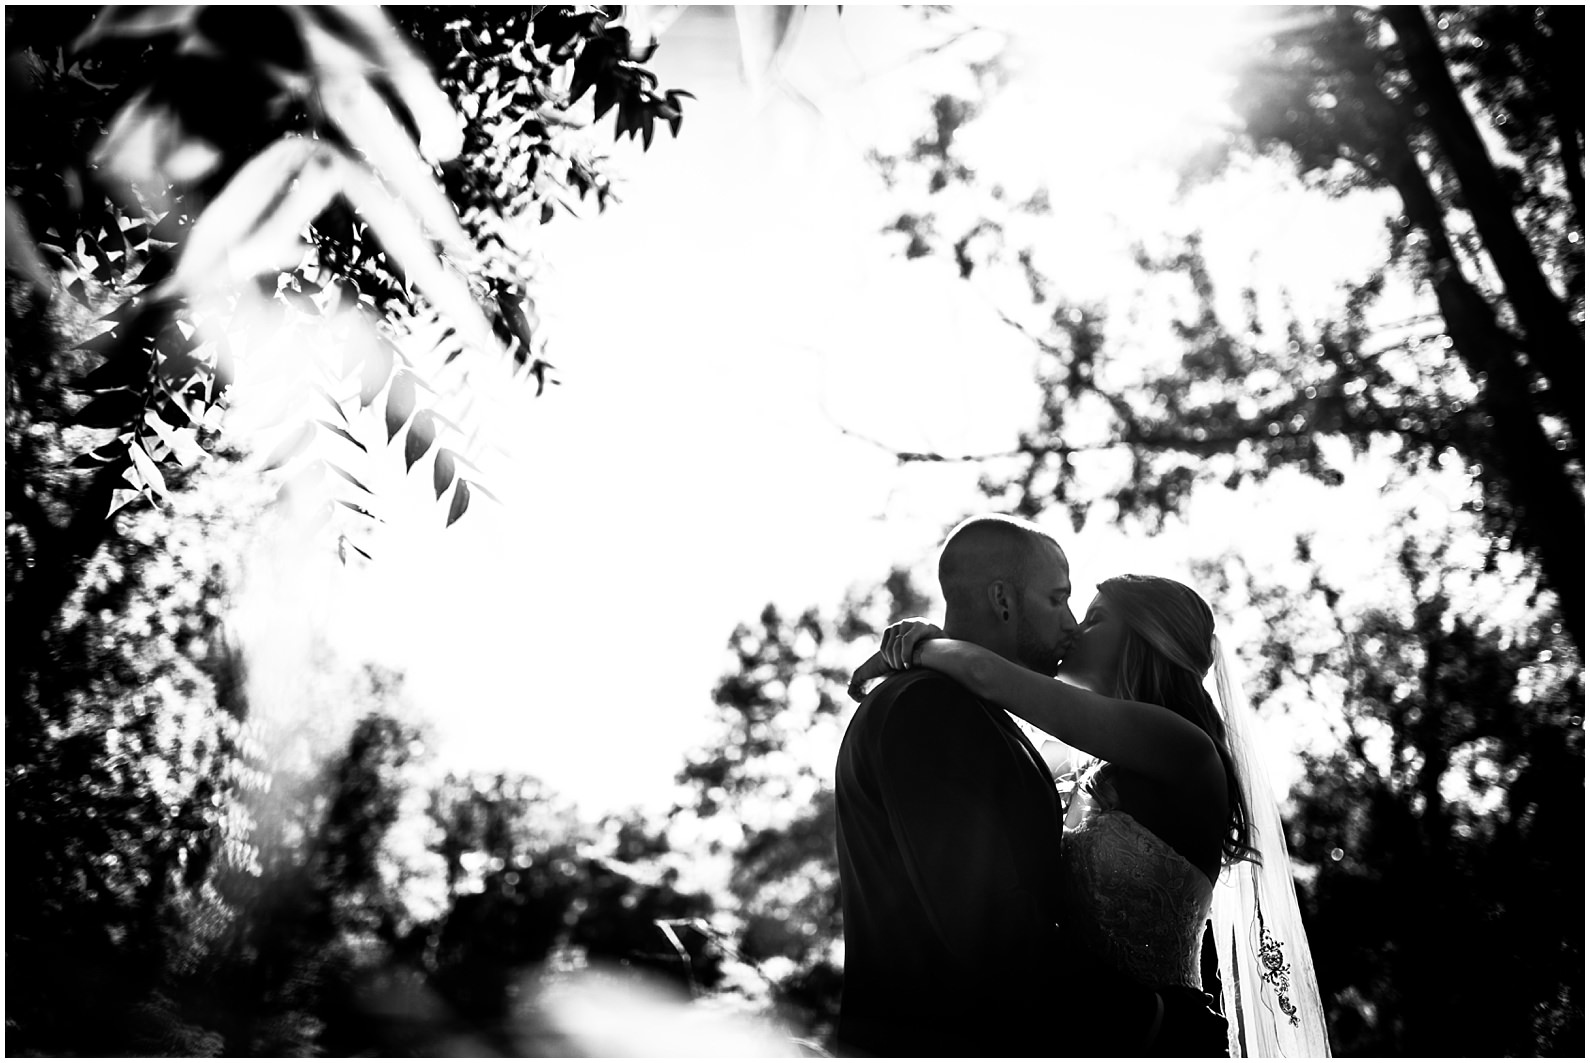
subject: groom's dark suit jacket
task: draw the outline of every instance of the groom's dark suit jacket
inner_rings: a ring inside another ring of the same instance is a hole
[[[917,669],[889,678],[862,701],[841,744],[836,773],[838,845],[846,961],[838,1040],[846,1053],[886,1055],[1088,1055],[1133,1052],[1154,1011],[1153,997],[1086,963],[1068,939],[1059,905],[1062,808],[1041,758],[1008,716],[942,674]]]

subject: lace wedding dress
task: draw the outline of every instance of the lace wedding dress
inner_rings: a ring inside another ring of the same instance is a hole
[[[1225,871],[1218,886],[1177,851],[1120,808],[1103,761],[1084,771],[1070,797],[1065,824],[1063,856],[1065,903],[1073,916],[1074,931],[1092,956],[1143,985],[1164,991],[1210,992],[1216,995],[1215,1007],[1227,1017],[1229,1056],[1328,1058],[1330,1050],[1307,944],[1294,918],[1290,920],[1291,950],[1265,928],[1253,881],[1260,869],[1247,861]],[[1204,986],[1204,934],[1213,909],[1219,986]],[[1203,1048],[1166,1046],[1165,1054],[1207,1054]],[[1276,875],[1286,875],[1283,850]]]
[[[1067,806],[1064,849],[1066,904],[1091,954],[1139,983],[1168,991],[1202,992],[1204,928],[1212,921],[1220,998],[1216,1006],[1228,1021],[1228,1051],[1231,1056],[1325,1058],[1331,1055],[1324,1010],[1293,883],[1284,830],[1256,733],[1260,728],[1218,638],[1214,646],[1216,690],[1253,828],[1253,843],[1265,858],[1262,864],[1244,861],[1223,869],[1218,885],[1117,805],[1113,787],[1099,774],[1107,765],[1014,717],[1049,767]]]
[[[1101,763],[1088,772],[1072,795],[1066,818],[1064,852],[1066,907],[1074,915],[1076,932],[1094,957],[1143,985],[1157,988],[1177,986],[1202,991],[1201,950],[1215,886],[1205,874],[1126,812],[1115,807],[1115,794]]]

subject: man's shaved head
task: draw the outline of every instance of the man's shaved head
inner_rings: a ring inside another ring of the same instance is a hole
[[[949,636],[975,642],[1025,666],[1050,675],[1074,635],[1077,626],[1068,606],[1071,589],[1068,560],[1055,538],[1029,522],[1004,515],[983,515],[963,521],[948,535],[939,558],[939,583],[946,602],[945,631]]]
[[[1022,584],[1030,566],[1044,543],[1059,550],[1059,545],[1053,537],[1027,521],[1002,515],[984,515],[967,519],[957,526],[946,539],[939,559],[938,578],[948,607],[953,611],[958,604],[964,606],[982,598],[989,583],[1002,580],[1018,586]]]

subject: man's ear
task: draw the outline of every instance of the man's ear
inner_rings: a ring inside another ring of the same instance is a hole
[[[1004,621],[1009,621],[1012,602],[1011,597],[1011,588],[1004,580],[995,580],[988,585],[987,591],[990,604],[996,617]]]

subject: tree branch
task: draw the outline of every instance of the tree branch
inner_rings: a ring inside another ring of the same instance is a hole
[[[1025,452],[1017,450],[979,454],[946,455],[931,451],[920,452],[899,450],[836,422],[836,426],[842,434],[868,444],[893,456],[900,464],[915,463],[975,463],[1020,456]]]
[[[1513,218],[1510,198],[1448,70],[1438,44],[1420,7],[1388,5],[1380,12],[1398,36],[1409,72],[1428,111],[1427,121],[1452,166],[1468,210],[1498,272],[1505,293],[1522,326],[1534,366],[1549,383],[1557,404],[1581,448],[1584,442],[1584,337],[1573,326],[1566,308],[1547,283],[1532,248]]]
[[[1585,560],[1584,556],[1585,504],[1567,471],[1567,455],[1557,450],[1547,437],[1536,410],[1528,375],[1516,358],[1514,339],[1501,327],[1489,302],[1466,279],[1456,263],[1445,229],[1444,215],[1423,171],[1402,136],[1386,136],[1387,175],[1400,194],[1409,219],[1426,233],[1431,280],[1455,349],[1473,374],[1484,382],[1479,393],[1484,410],[1494,418],[1507,498],[1519,514],[1520,525],[1557,594],[1565,621],[1581,654],[1584,650]]]
[[[1541,63],[1551,96],[1551,111],[1559,142],[1559,151],[1566,175],[1566,181],[1575,209],[1574,220],[1582,233],[1584,228],[1585,200],[1584,176],[1580,157],[1584,130],[1584,70],[1585,11],[1581,5],[1563,5],[1548,7],[1543,18],[1551,32],[1549,42],[1534,24],[1532,17],[1524,16],[1528,24],[1525,41],[1540,48],[1543,58]]]

